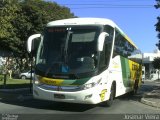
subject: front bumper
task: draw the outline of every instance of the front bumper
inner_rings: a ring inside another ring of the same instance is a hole
[[[91,104],[96,104],[106,100],[108,100],[109,96],[107,91],[107,89],[102,89],[105,88],[101,86],[97,86],[86,90],[74,91],[75,92],[62,91],[56,91],[44,89],[43,87],[38,86],[34,84],[33,85],[33,94],[34,98],[39,99],[47,100],[52,101],[65,102],[74,103]],[[106,91],[104,94],[104,90],[106,90]],[[102,94],[103,91],[103,95]],[[102,98],[103,97],[103,100]]]

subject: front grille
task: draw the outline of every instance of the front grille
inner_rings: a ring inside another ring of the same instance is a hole
[[[47,90],[58,91],[63,91],[72,92],[81,90],[80,87],[81,86],[55,86],[43,84],[43,85],[38,86],[40,87]]]

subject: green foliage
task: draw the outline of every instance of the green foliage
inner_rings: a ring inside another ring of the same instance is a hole
[[[8,1],[4,0],[6,1],[1,1],[0,4],[1,4],[0,11],[0,48],[4,50],[11,47],[12,48],[13,46],[12,45],[13,43],[12,42],[14,42],[13,40],[16,35],[14,32],[14,28],[15,29],[12,24],[11,22],[14,21],[17,15],[18,8],[18,4],[17,4],[16,0],[6,0]],[[10,44],[8,44],[8,42],[10,42],[12,43]],[[9,48],[8,50],[10,50]]]
[[[15,55],[15,52],[19,56],[23,58],[27,57],[26,52],[26,42],[29,36],[36,33],[41,33],[45,25],[50,21],[61,19],[74,17],[73,13],[70,12],[70,9],[59,5],[56,3],[48,2],[41,0],[3,0],[5,1],[0,1],[0,49],[2,50],[12,51]]]
[[[160,51],[160,16],[157,17],[158,22],[155,24],[156,28],[157,33],[158,31],[158,36],[159,40],[157,44],[156,45]],[[160,8],[160,0],[156,0],[157,4],[156,6],[155,4],[155,8],[158,9]]]
[[[14,20],[14,19],[16,15],[17,5],[13,4],[13,6],[10,4],[15,1],[10,2],[12,1],[4,1],[2,2],[1,0],[0,5],[1,3],[0,10],[0,25],[1,23],[0,30],[0,38],[3,38],[11,36],[11,33],[9,32],[13,32],[9,30],[12,29],[13,29],[13,27],[10,21]]]
[[[156,26],[156,31],[160,32],[160,16],[158,17],[157,18],[158,22],[157,22],[155,26]],[[158,37],[160,38],[160,34]]]
[[[155,5],[156,10],[157,9],[160,8],[160,0],[156,0],[157,4],[158,5]]]
[[[156,57],[158,58],[155,58],[153,62],[152,61],[153,66],[155,69],[159,69],[160,71],[160,57]]]
[[[74,14],[70,12],[70,9],[66,7],[58,5],[57,3],[51,2],[47,2],[43,0],[0,0],[0,50],[4,50],[9,51],[12,53],[12,57],[13,57],[17,58],[17,63],[22,63],[22,59],[25,58],[27,62],[28,60],[28,54],[26,50],[26,42],[29,36],[33,34],[40,33],[42,32],[45,25],[50,21],[61,19],[74,17]],[[22,67],[22,64],[18,66]],[[20,60],[19,62],[18,60],[19,58]]]

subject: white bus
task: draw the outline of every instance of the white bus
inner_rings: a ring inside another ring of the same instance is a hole
[[[73,103],[92,104],[97,104],[102,102],[109,106],[112,104],[114,98],[129,92],[137,90],[141,82],[142,78],[141,57],[140,59],[141,53],[136,46],[114,22],[108,19],[96,18],[74,18],[68,19],[54,21],[47,24],[42,34],[36,34],[29,37],[28,42],[28,52],[32,52],[34,48],[32,43],[35,38],[40,37],[40,42],[37,53],[36,57],[35,72],[35,76],[33,84],[33,94],[34,98],[52,101],[67,102]]]

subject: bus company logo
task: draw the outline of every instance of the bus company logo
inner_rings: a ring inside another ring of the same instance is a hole
[[[105,97],[105,95],[107,91],[105,88],[104,90],[102,90],[100,95],[101,101],[104,101]]]
[[[115,68],[119,68],[119,64],[117,62],[113,61],[113,67]]]

